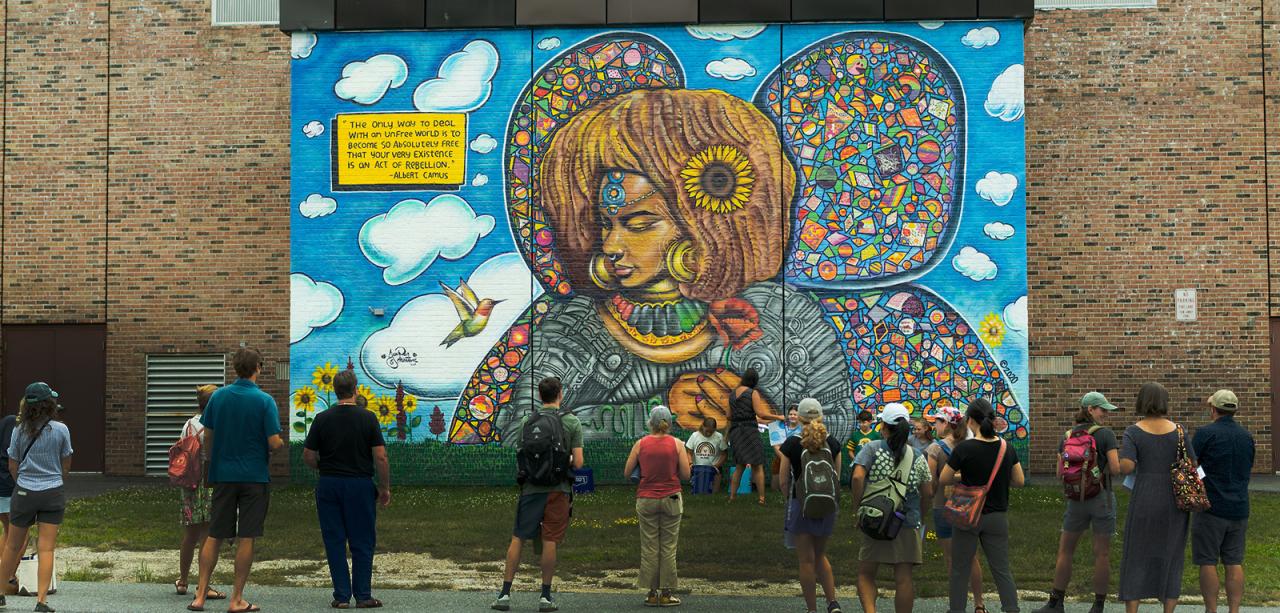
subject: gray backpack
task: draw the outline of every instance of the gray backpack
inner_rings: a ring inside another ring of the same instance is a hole
[[[835,470],[832,456],[829,450],[823,448],[817,452],[812,452],[806,449],[801,453],[801,475],[796,487],[796,495],[801,504],[801,513],[805,518],[814,519],[826,518],[837,511],[839,488],[839,481]]]

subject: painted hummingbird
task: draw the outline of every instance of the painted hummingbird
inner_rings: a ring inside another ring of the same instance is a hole
[[[443,283],[439,284],[456,308],[460,321],[440,344],[447,348],[464,338],[475,336],[484,330],[494,307],[504,300],[495,300],[487,298],[480,300],[464,280],[460,279],[457,289],[452,289]]]

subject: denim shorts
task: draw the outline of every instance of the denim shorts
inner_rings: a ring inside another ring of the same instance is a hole
[[[954,532],[953,527],[946,518],[945,510],[941,508],[935,508],[931,510],[935,526],[935,532],[938,539],[952,539]]]

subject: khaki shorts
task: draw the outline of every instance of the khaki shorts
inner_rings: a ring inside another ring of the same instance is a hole
[[[872,562],[884,564],[896,564],[909,563],[918,565],[923,563],[922,540],[918,528],[911,528],[904,526],[894,540],[877,540],[863,534],[861,546],[859,552],[859,560],[865,562]]]

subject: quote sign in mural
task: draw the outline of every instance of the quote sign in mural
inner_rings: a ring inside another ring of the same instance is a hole
[[[537,380],[554,375],[566,384],[565,405],[584,422],[588,461],[602,481],[614,479],[653,405],[669,405],[681,431],[696,429],[707,416],[728,427],[728,395],[749,367],[760,371],[759,389],[775,412],[810,396],[822,402],[833,435],[850,436],[859,412],[900,401],[918,418],[983,396],[996,405],[999,430],[1025,455],[1028,429],[1022,26],[1017,22],[691,26],[609,30],[571,29],[293,34],[291,407],[293,440],[301,441],[316,413],[333,405],[332,376],[345,367],[356,371],[367,408],[378,416],[407,481],[504,482],[511,478],[509,435],[534,403]]]

